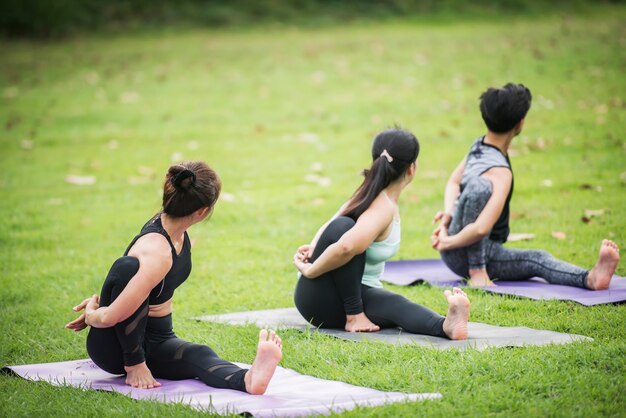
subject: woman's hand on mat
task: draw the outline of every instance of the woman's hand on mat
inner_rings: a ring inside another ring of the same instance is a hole
[[[76,332],[80,331],[86,328],[88,325],[85,320],[86,320],[86,313],[82,313],[78,318],[68,323],[65,327],[73,330]],[[73,307],[73,311],[79,312],[86,308],[94,299],[97,305],[99,299],[98,295],[93,295],[93,296],[84,300],[79,304],[77,306]]]

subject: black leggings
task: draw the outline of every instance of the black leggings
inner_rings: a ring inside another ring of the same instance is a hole
[[[427,308],[415,303],[400,295],[383,289],[361,285],[365,264],[365,252],[354,257],[345,264],[314,279],[300,277],[296,286],[294,297],[295,305],[303,317],[317,327],[326,328],[344,328],[347,314],[353,315],[363,312],[374,323],[383,328],[401,327],[406,331],[412,333],[446,337],[443,328],[444,317]],[[343,234],[354,226],[355,221],[348,217],[340,216],[331,221],[320,237],[314,250],[311,262],[315,261],[328,247],[339,240]]]
[[[208,346],[190,343],[176,337],[173,331],[171,314],[164,317],[148,317],[148,299],[128,318],[110,328],[97,328],[91,327],[87,339],[87,350],[91,359],[102,369],[113,374],[125,374],[124,366],[132,366],[145,361],[154,377],[176,380],[198,378],[209,386],[245,391],[244,375],[248,371],[219,358],[217,354]],[[109,306],[119,295],[139,268],[138,258],[125,256],[115,261],[109,272],[103,286],[100,297],[100,306]]]

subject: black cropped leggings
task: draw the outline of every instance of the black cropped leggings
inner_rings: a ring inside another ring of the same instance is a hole
[[[314,279],[300,277],[297,283],[294,296],[295,305],[303,317],[317,327],[326,328],[344,328],[347,314],[353,315],[363,312],[374,323],[383,328],[401,327],[406,331],[412,333],[446,337],[443,328],[444,317],[427,308],[415,303],[400,295],[381,288],[370,287],[361,284],[365,265],[365,252],[354,257],[347,263]],[[339,240],[343,234],[354,226],[355,221],[348,217],[340,216],[331,221],[320,237],[314,250],[311,262],[315,261],[328,247]]]
[[[125,374],[124,366],[132,366],[145,361],[154,377],[176,380],[197,378],[212,387],[246,391],[244,377],[247,370],[219,358],[217,354],[208,346],[190,343],[176,337],[173,331],[171,314],[164,317],[148,317],[148,299],[128,318],[110,328],[97,328],[91,327],[87,339],[87,350],[91,359],[102,369],[113,374]],[[108,306],[115,300],[139,269],[138,258],[125,256],[115,261],[106,278],[100,296],[100,306]]]

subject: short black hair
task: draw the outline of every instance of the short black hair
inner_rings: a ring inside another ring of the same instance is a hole
[[[480,109],[484,122],[489,130],[496,133],[504,133],[509,131],[525,117],[531,105],[532,98],[530,90],[522,84],[507,83],[503,88],[489,88],[480,95]]]

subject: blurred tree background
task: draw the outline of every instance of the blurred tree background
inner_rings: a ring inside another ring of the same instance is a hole
[[[357,20],[362,21],[403,17],[435,19],[499,17],[505,15],[539,15],[556,11],[581,12],[600,4],[622,4],[625,0],[488,0],[477,2],[462,0],[241,0],[107,0],[5,0],[0,3],[0,34],[12,37],[59,37],[95,31],[116,32],[149,28],[178,27],[222,27],[267,24],[287,24],[310,26],[334,24]]]

